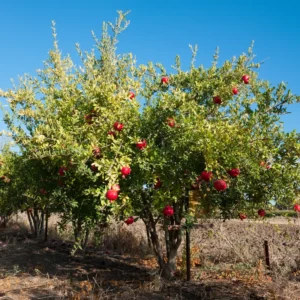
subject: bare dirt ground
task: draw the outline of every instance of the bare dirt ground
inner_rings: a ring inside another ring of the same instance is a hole
[[[279,282],[274,280],[259,263],[255,268],[241,269],[227,263],[221,264],[214,260],[214,265],[210,265],[210,261],[201,262],[201,256],[194,259],[193,264],[193,279],[190,283],[183,280],[184,268],[181,268],[181,273],[175,281],[163,281],[159,276],[153,255],[131,255],[124,253],[121,239],[119,238],[117,244],[122,244],[119,249],[110,241],[112,246],[105,249],[89,247],[86,257],[70,255],[72,244],[64,241],[51,239],[47,242],[37,241],[28,237],[18,226],[14,227],[0,230],[0,299],[14,299],[18,300],[35,299],[139,299],[144,300],[149,299],[218,299],[223,300],[236,299],[300,299],[300,273],[291,280]],[[234,249],[232,256],[240,249]],[[211,245],[207,244],[207,248],[212,250]],[[207,256],[206,252],[201,254]]]

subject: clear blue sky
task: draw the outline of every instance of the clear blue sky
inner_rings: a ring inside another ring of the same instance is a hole
[[[199,50],[196,64],[209,65],[216,47],[220,47],[221,61],[246,51],[252,40],[255,40],[255,50],[258,61],[271,57],[260,70],[260,77],[269,80],[274,84],[285,81],[294,93],[300,94],[299,74],[300,66],[300,29],[299,6],[296,0],[274,1],[267,0],[237,1],[185,1],[153,0],[149,1],[117,0],[111,1],[89,0],[84,1],[72,0],[53,0],[49,1],[35,0],[1,0],[0,5],[0,27],[1,33],[0,62],[0,88],[5,89],[10,87],[10,78],[16,78],[24,73],[34,74],[35,70],[42,67],[42,61],[47,58],[47,54],[52,46],[51,28],[51,20],[55,20],[57,24],[58,38],[60,46],[64,53],[69,53],[75,58],[75,43],[79,42],[84,50],[92,49],[93,41],[90,33],[93,29],[99,37],[101,33],[101,27],[102,21],[113,21],[116,16],[116,10],[131,10],[130,16],[131,24],[126,32],[121,36],[118,52],[131,52],[136,55],[138,63],[145,63],[149,60],[164,63],[167,67],[173,64],[175,55],[181,55],[184,66],[188,66],[190,57],[189,44],[198,44]],[[286,132],[295,129],[300,133],[300,103],[291,107],[292,114],[283,117]],[[0,119],[0,129],[5,128],[3,123]]]

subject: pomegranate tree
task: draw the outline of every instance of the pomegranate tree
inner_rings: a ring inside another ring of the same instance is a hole
[[[36,203],[41,207],[46,204],[48,209],[59,210],[63,224],[72,224],[76,246],[87,241],[90,230],[99,225],[106,225],[111,218],[134,215],[144,221],[162,276],[173,277],[176,270],[176,257],[183,238],[182,230],[167,230],[168,226],[191,227],[193,223],[192,213],[188,206],[191,185],[195,185],[193,196],[201,198],[201,210],[209,211],[212,216],[227,219],[238,215],[241,211],[248,215],[251,210],[267,206],[271,198],[279,202],[294,201],[298,192],[295,187],[299,186],[299,137],[295,132],[285,133],[279,125],[280,115],[285,113],[286,106],[300,100],[287,90],[284,84],[273,87],[268,82],[258,78],[252,48],[245,54],[218,65],[218,52],[214,56],[213,66],[206,68],[194,65],[196,49],[193,49],[193,59],[189,70],[181,70],[180,59],[176,59],[176,71],[172,75],[171,85],[165,68],[160,64],[136,65],[131,55],[116,55],[117,36],[128,25],[126,15],[120,12],[120,17],[114,26],[104,25],[103,41],[95,40],[99,54],[89,53],[82,58],[82,68],[77,68],[70,57],[63,57],[56,40],[47,63],[36,78],[28,77],[13,89],[4,92],[0,89],[0,96],[9,100],[9,109],[5,118],[8,129],[20,150],[18,154],[26,162],[31,163],[15,176],[10,176],[9,168],[0,173],[13,180],[5,185],[13,197],[23,203],[24,195],[37,195]],[[165,239],[160,239],[157,230],[157,223],[164,223]],[[259,165],[260,160],[272,164],[272,170],[267,170]],[[41,187],[47,189],[47,197],[41,197],[38,192]],[[95,163],[98,168],[97,172],[90,172],[89,167]],[[63,179],[64,187],[57,186],[58,179]],[[122,193],[114,185],[121,181]],[[27,199],[26,207],[33,207],[31,200]],[[233,171],[233,166],[238,166],[243,172]],[[17,182],[15,178],[23,178],[26,184]],[[143,107],[136,99],[135,94],[139,96]],[[233,88],[239,88],[239,98]],[[91,152],[101,145],[101,151]],[[155,181],[158,176],[162,186]],[[167,121],[172,115],[175,121]],[[122,167],[129,167],[124,173]],[[67,164],[71,159],[74,165]],[[68,166],[61,170],[59,166]]]

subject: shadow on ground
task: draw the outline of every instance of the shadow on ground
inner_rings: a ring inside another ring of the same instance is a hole
[[[78,256],[73,257],[69,254],[71,249],[71,244],[53,240],[46,243],[33,240],[14,231],[0,230],[0,299],[112,299],[139,299],[144,300],[155,299],[220,299],[224,300],[231,299],[269,299],[265,287],[251,287],[242,282],[220,281],[191,282],[187,283],[182,281],[162,282],[156,272],[138,265],[138,259],[123,256],[93,249],[89,249],[85,258]]]

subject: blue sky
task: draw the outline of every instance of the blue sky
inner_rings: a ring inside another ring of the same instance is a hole
[[[1,0],[0,5],[0,31],[1,35],[0,60],[0,88],[5,89],[11,86],[10,79],[26,73],[35,74],[35,70],[42,67],[42,61],[47,58],[47,54],[52,46],[51,28],[51,20],[55,20],[57,25],[58,37],[60,47],[65,54],[69,53],[75,58],[75,43],[79,42],[83,50],[90,50],[94,44],[90,33],[93,29],[97,35],[101,35],[101,25],[103,21],[113,21],[116,16],[116,10],[131,10],[130,16],[131,24],[128,29],[120,38],[118,52],[132,52],[137,58],[138,63],[145,63],[149,60],[162,63],[169,68],[174,61],[174,57],[178,54],[182,57],[183,65],[188,66],[190,58],[189,44],[198,44],[199,50],[196,64],[210,65],[215,48],[220,46],[220,60],[229,59],[233,56],[247,51],[251,41],[255,39],[255,50],[258,62],[270,57],[259,71],[261,78],[268,79],[273,84],[285,81],[294,93],[300,94],[300,87],[298,76],[300,68],[300,19],[298,15],[298,6],[296,0],[280,1],[276,0],[228,1],[182,1],[158,0],[146,1],[120,0],[110,1],[88,0],[84,1],[72,0],[54,0],[50,1],[32,0]],[[297,119],[300,115],[300,103],[291,107],[292,114],[283,117],[285,131],[295,129],[300,133],[300,123]],[[4,128],[4,122],[0,120],[0,131]]]

